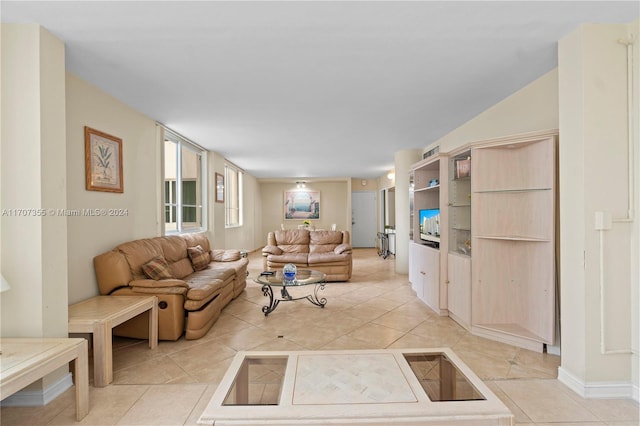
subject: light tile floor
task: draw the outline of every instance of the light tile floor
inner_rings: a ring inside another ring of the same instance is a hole
[[[396,274],[394,260],[379,258],[374,249],[356,249],[354,255],[354,276],[348,283],[328,283],[323,294],[329,301],[323,310],[304,301],[282,303],[268,318],[260,312],[265,300],[260,287],[252,279],[263,269],[259,252],[250,253],[250,277],[246,291],[228,306],[206,336],[197,340],[161,341],[157,349],[150,351],[146,341],[114,338],[114,383],[104,388],[90,387],[90,412],[81,424],[93,425],[195,425],[237,350],[287,350],[451,347],[490,387],[511,409],[519,425],[589,426],[600,425],[639,425],[639,405],[631,400],[585,400],[556,380],[559,357],[537,353],[473,336],[449,318],[438,316],[417,299],[411,289],[407,275]],[[1,407],[0,424],[5,425],[75,425],[74,391],[70,389],[46,407]]]

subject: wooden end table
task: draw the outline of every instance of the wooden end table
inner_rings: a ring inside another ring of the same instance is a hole
[[[146,311],[150,311],[149,320],[149,347],[153,349],[157,347],[158,339],[158,309],[156,296],[98,296],[69,306],[68,314],[69,316],[68,333],[93,333],[94,374],[94,386],[103,388],[113,381],[112,328],[121,324]]]
[[[87,414],[89,410],[88,357],[88,345],[86,339],[78,338],[0,338],[0,399],[4,399],[22,389],[26,386],[43,377],[70,362],[74,361],[75,372],[74,377],[76,398],[76,417],[78,421],[82,420]]]

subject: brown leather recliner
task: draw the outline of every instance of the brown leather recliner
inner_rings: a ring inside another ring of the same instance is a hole
[[[326,273],[326,281],[348,281],[352,274],[352,247],[350,241],[350,235],[348,231],[328,231],[324,230],[312,231],[304,229],[295,230],[281,230],[268,233],[267,244],[262,250],[264,270],[273,271],[282,269],[285,264],[294,263],[299,268],[315,270]]]
[[[247,257],[242,257],[239,250],[211,250],[208,238],[203,234],[186,234],[182,235],[142,239],[120,244],[112,250],[94,258],[94,265],[100,293],[104,295],[157,295],[159,305],[159,340],[176,340],[185,332],[185,339],[196,339],[204,336],[219,316],[223,308],[243,291],[246,285]],[[135,338],[148,338],[148,320],[141,315],[115,328],[113,334]],[[150,276],[150,265],[157,266],[158,262],[163,265],[163,258],[168,268],[162,268],[162,279],[154,279]]]

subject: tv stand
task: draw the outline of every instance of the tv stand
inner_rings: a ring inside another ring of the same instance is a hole
[[[422,245],[436,249],[438,249],[439,251],[440,243],[436,242],[426,241],[422,241]]]
[[[448,221],[446,211],[442,209],[446,204],[446,196],[448,184],[446,171],[447,167],[447,155],[437,154],[412,165],[410,179],[413,183],[412,227],[415,231],[409,249],[409,280],[418,297],[439,315],[447,315],[446,296],[446,285],[444,280],[443,263],[440,258],[442,252],[447,253],[448,240],[440,235],[442,229],[447,229]],[[425,210],[438,211],[437,226],[424,229],[420,212]]]

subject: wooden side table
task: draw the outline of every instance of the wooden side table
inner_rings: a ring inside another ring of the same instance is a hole
[[[0,338],[0,399],[4,399],[50,373],[74,360],[75,372],[74,376],[76,397],[76,417],[79,422],[87,415],[89,408],[88,359],[88,345],[86,339],[78,338]]]
[[[151,349],[157,348],[158,338],[158,309],[156,296],[98,296],[69,306],[69,324],[68,329],[69,333],[93,333],[94,374],[94,386],[103,388],[113,381],[112,328],[146,311],[150,311],[149,320],[149,345]]]

